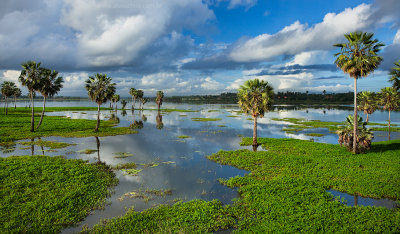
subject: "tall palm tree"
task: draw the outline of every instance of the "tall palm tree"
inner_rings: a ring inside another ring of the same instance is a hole
[[[395,65],[396,66],[392,68],[389,73],[390,77],[389,81],[392,82],[392,87],[396,89],[397,93],[398,92],[400,91],[400,59],[399,61],[394,63]]]
[[[380,93],[379,94],[379,102],[383,107],[386,111],[387,109],[389,113],[388,125],[389,129],[389,141],[390,139],[390,117],[391,111],[395,110],[395,109],[399,108],[400,104],[400,95],[395,88],[391,87],[384,87],[386,88],[382,88]]]
[[[23,86],[26,86],[29,91],[29,96],[31,100],[31,106],[32,110],[31,117],[31,132],[34,132],[34,104],[33,100],[35,93],[35,92],[39,87],[40,80],[42,75],[42,69],[40,68],[41,62],[37,63],[34,61],[29,61],[21,65],[23,69],[19,77],[19,80]]]
[[[17,87],[16,86],[14,82],[6,81],[4,81],[1,85],[1,92],[2,94],[5,98],[5,107],[4,105],[5,110],[5,114],[8,115],[8,101],[7,103],[8,98],[15,94],[14,93],[14,92]]]
[[[112,97],[112,102],[116,103],[115,104],[115,111],[117,111],[117,103],[120,99],[120,95],[116,94],[115,93]]]
[[[16,99],[22,95],[21,89],[20,89],[17,87],[16,87],[13,94],[14,98],[14,109],[16,109]]]
[[[272,105],[273,97],[274,93],[273,92],[273,88],[267,82],[257,79],[249,80],[244,83],[245,84],[239,87],[238,94],[238,102],[240,107],[247,115],[251,115],[254,120],[253,137],[253,149],[256,149],[258,145],[257,142],[257,118],[261,118],[265,115],[263,114],[268,111]]]
[[[137,95],[137,90],[135,88],[131,88],[129,92],[129,93],[132,97],[132,111],[135,107],[135,106]]]
[[[63,86],[63,77],[59,76],[57,71],[43,68],[42,71],[42,76],[39,83],[39,87],[37,91],[41,93],[43,97],[43,109],[42,111],[40,120],[36,128],[37,129],[39,128],[43,120],[45,109],[46,101],[48,97],[51,97],[58,93]]]
[[[357,119],[357,79],[362,77],[366,77],[376,69],[382,60],[382,57],[376,54],[380,51],[380,47],[385,45],[376,39],[371,39],[374,35],[373,33],[361,32],[352,32],[344,35],[347,40],[346,43],[335,44],[334,46],[338,47],[342,50],[340,52],[335,54],[336,59],[335,63],[344,73],[348,73],[350,77],[354,79],[354,114],[353,119]],[[354,139],[357,139],[357,121],[354,121],[353,131]],[[357,153],[357,141],[353,141],[353,153]]]
[[[137,97],[140,101],[142,99],[144,94],[143,90],[137,90],[136,96],[137,94],[136,99]],[[142,109],[141,104],[141,102],[139,102],[140,106],[139,109]]]
[[[156,98],[156,103],[158,107],[158,111],[160,111],[160,107],[162,104],[164,95],[163,91],[157,91]]]
[[[357,98],[358,98],[360,102],[358,106],[358,110],[362,111],[367,115],[366,119],[366,123],[368,123],[369,119],[369,114],[371,114],[375,111],[377,107],[375,95],[373,92],[368,91],[364,91],[364,92],[359,93]]]
[[[97,132],[99,128],[100,122],[100,105],[101,105],[111,99],[115,92],[116,88],[116,84],[111,82],[112,78],[106,76],[108,75],[104,74],[100,74],[98,73],[94,76],[90,76],[88,80],[86,80],[86,84],[85,87],[88,92],[88,95],[91,100],[97,103],[98,107],[98,111],[97,122],[96,127],[94,131]]]

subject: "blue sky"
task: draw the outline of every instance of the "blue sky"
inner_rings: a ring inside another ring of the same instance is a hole
[[[380,53],[384,59],[378,70],[368,77],[359,80],[359,90],[379,91],[381,87],[389,86],[387,72],[400,57],[400,0],[352,0],[329,1],[321,0],[218,0],[90,0],[86,1],[72,0],[7,0],[2,2],[0,13],[0,82],[7,80],[17,82],[21,63],[30,60],[40,61],[44,67],[58,70],[66,81],[60,95],[85,96],[84,81],[96,73],[107,73],[117,84],[117,92],[122,96],[128,96],[128,90],[132,87],[144,90],[146,96],[153,96],[157,90],[163,90],[166,95],[216,94],[223,92],[233,92],[248,79],[261,78],[271,83],[276,91],[342,92],[353,91],[353,81],[333,64],[336,50],[332,44],[344,41],[344,34],[354,31],[366,31],[375,33],[375,37],[386,44]]]

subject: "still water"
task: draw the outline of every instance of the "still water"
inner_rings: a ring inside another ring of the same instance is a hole
[[[31,147],[18,144],[12,149],[0,151],[1,156],[38,154],[51,155],[64,155],[68,158],[77,158],[94,162],[101,161],[112,167],[122,163],[135,162],[140,170],[136,175],[128,175],[120,170],[116,170],[116,175],[119,181],[112,196],[107,200],[108,204],[104,210],[96,210],[76,227],[65,229],[64,233],[79,232],[84,225],[92,226],[102,219],[123,215],[131,207],[138,211],[161,204],[172,204],[178,200],[186,201],[194,199],[201,199],[206,200],[219,199],[225,204],[231,203],[238,195],[235,189],[231,189],[219,184],[218,179],[244,175],[249,172],[229,166],[224,166],[210,161],[205,157],[221,150],[231,150],[248,148],[239,146],[242,136],[252,137],[253,123],[248,116],[238,113],[239,109],[237,105],[224,105],[220,104],[198,105],[165,103],[161,108],[191,110],[196,112],[161,112],[160,116],[155,110],[116,112],[108,111],[101,111],[101,119],[116,118],[119,122],[118,126],[127,127],[134,123],[142,128],[137,129],[137,134],[106,137],[71,138],[51,137],[42,138],[42,140],[66,142],[76,144],[63,149],[53,150],[36,146]],[[315,120],[341,122],[345,120],[346,116],[352,113],[351,107],[326,108],[290,106],[276,106],[274,110],[258,120],[258,137],[289,138],[287,137],[337,144],[338,136],[323,128],[308,129],[294,134],[283,132],[282,128],[288,127],[291,123],[271,120],[275,118],[303,118],[309,120]],[[83,111],[77,112],[67,111],[47,113],[47,115],[60,115],[74,118],[97,119],[97,111]],[[91,102],[49,102],[47,106],[96,106]],[[386,123],[388,113],[384,111],[377,111],[370,116],[370,122]],[[162,196],[146,193],[146,190],[171,190],[171,194]],[[387,140],[387,132],[375,132],[375,141]],[[400,114],[396,112],[392,114],[392,124],[400,124]],[[216,118],[221,120],[204,122],[193,121],[192,118]],[[310,137],[306,133],[324,133],[323,137]],[[399,132],[393,132],[390,139],[400,139]],[[147,103],[144,108],[156,109],[156,105],[152,103]],[[131,192],[142,195],[137,197],[123,196]],[[184,139],[178,136],[190,136]],[[18,106],[24,106],[23,102]],[[34,105],[40,106],[40,102]]]

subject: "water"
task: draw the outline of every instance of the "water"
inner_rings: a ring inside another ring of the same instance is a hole
[[[331,189],[326,191],[330,193],[335,197],[340,197],[340,200],[344,199],[343,204],[345,204],[349,206],[371,206],[384,207],[390,209],[395,209],[399,207],[399,205],[395,200],[387,199],[376,199],[370,198],[354,195],[352,195]]]
[[[138,164],[138,169],[142,169],[137,176],[124,175],[123,171],[115,171],[120,183],[115,187],[115,193],[107,200],[110,204],[103,210],[97,210],[76,227],[64,230],[65,233],[81,231],[83,225],[91,226],[97,223],[102,219],[116,217],[124,214],[128,208],[134,207],[137,212],[161,204],[172,204],[179,200],[187,201],[194,199],[208,200],[217,199],[228,205],[238,195],[235,189],[231,189],[223,186],[218,182],[218,178],[228,178],[249,173],[233,167],[221,165],[208,160],[205,156],[215,153],[220,150],[251,149],[251,147],[240,147],[241,136],[251,137],[253,132],[253,121],[247,116],[234,112],[239,110],[238,105],[197,105],[164,103],[163,108],[193,110],[198,112],[161,112],[162,120],[155,110],[117,112],[101,111],[101,119],[107,119],[113,116],[119,119],[119,126],[129,127],[132,123],[142,121],[144,127],[138,130],[138,134],[104,137],[99,138],[99,146],[95,137],[79,138],[46,137],[41,140],[57,141],[77,144],[53,152],[46,148],[26,146],[17,143],[13,149],[3,150],[1,156],[38,154],[51,155],[64,155],[68,158],[77,158],[95,162],[100,161],[112,166],[122,163],[131,162]],[[266,114],[264,118],[258,119],[258,137],[284,138],[288,137],[337,144],[338,139],[337,135],[323,128],[309,129],[293,134],[280,131],[291,124],[280,121],[275,121],[271,118],[302,118],[314,120],[342,122],[353,111],[347,107],[333,109],[290,106],[279,106],[272,112]],[[45,113],[49,115],[61,115],[76,118],[97,119],[97,111],[85,111],[79,112],[68,111]],[[97,106],[92,102],[50,102],[46,106]],[[386,123],[387,112],[378,111],[370,116],[370,122]],[[172,189],[172,195],[159,196],[146,193],[145,190],[159,190],[162,189]],[[146,198],[127,198],[123,195],[129,192],[134,192],[146,195]],[[387,140],[387,132],[375,132],[375,141]],[[219,118],[222,120],[207,122],[194,122],[191,118]],[[392,123],[399,124],[400,116],[396,111],[392,116]],[[134,155],[126,158],[116,158],[118,152],[129,153]],[[312,132],[327,134],[322,137],[313,137],[305,135]],[[91,154],[79,153],[85,149],[100,150]],[[400,139],[399,132],[393,132],[390,139]],[[147,103],[144,108],[156,108],[155,103]],[[185,139],[177,138],[183,135],[192,137]],[[158,166],[150,167],[141,164],[150,164]]]

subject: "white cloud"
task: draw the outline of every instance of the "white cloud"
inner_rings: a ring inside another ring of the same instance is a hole
[[[228,7],[228,9],[232,9],[237,7],[239,6],[243,6],[247,8],[245,9],[248,9],[256,5],[257,4],[257,0],[230,0]]]
[[[352,9],[349,8],[338,14],[332,13],[326,14],[322,22],[310,27],[297,21],[290,25],[284,28],[276,34],[263,34],[258,36],[236,44],[233,48],[229,55],[230,59],[238,62],[261,61],[270,60],[278,56],[285,55],[294,55],[305,51],[316,50],[331,50],[333,44],[339,42],[344,39],[343,35],[352,31],[365,29],[372,26],[374,22],[371,18],[371,5],[362,4]]]
[[[324,63],[321,61],[323,61],[328,57],[329,53],[326,51],[309,51],[305,52],[302,52],[298,54],[296,54],[293,60],[285,64],[285,66],[296,65],[296,64],[301,65],[306,65],[319,64]]]
[[[13,82],[20,88],[21,86],[18,80],[19,77],[21,73],[21,71],[13,70],[7,70],[5,71],[4,71],[2,75],[3,75],[3,80],[5,81],[9,81]]]

